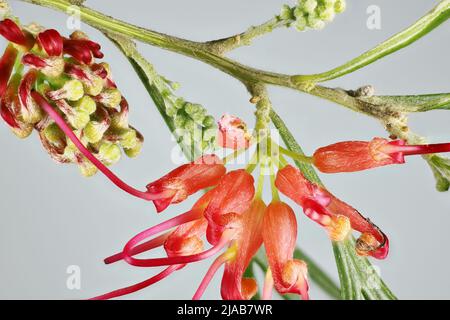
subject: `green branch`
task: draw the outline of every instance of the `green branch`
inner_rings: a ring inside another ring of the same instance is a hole
[[[321,82],[337,78],[355,71],[368,65],[413,43],[433,30],[447,20],[450,16],[450,0],[443,0],[427,14],[411,26],[370,50],[350,61],[338,67],[326,72],[312,75],[300,75],[293,78],[293,83],[316,82]]]

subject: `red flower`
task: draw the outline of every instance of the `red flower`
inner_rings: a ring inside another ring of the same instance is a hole
[[[184,200],[189,196],[198,191],[215,185],[219,182],[220,178],[225,174],[226,170],[220,159],[214,155],[205,155],[193,162],[181,166],[159,179],[147,185],[147,189],[149,193],[157,193],[166,192],[170,195],[168,197],[155,200],[153,202],[158,212],[165,210],[171,203],[178,203]]]
[[[263,232],[263,220],[266,207],[263,201],[259,199],[255,199],[248,210],[242,214],[237,226],[239,231],[238,235],[234,240],[230,246],[235,253],[233,257],[229,257],[225,264],[225,268],[222,280],[221,291],[222,298],[225,300],[250,300],[256,293],[258,288],[255,279],[243,278],[244,273],[252,258],[256,253],[262,244],[263,240],[262,236]]]
[[[293,259],[293,254],[295,249],[297,237],[297,221],[293,210],[286,204],[279,201],[271,203],[267,208],[264,214],[263,228],[264,232],[262,234],[270,268],[276,290],[282,294],[292,293],[301,295],[305,301],[309,298],[308,293],[307,270],[306,264],[302,261]]]
[[[218,133],[217,140],[219,145],[223,148],[228,148],[236,150],[244,148],[247,149],[250,145],[251,135],[247,129],[247,125],[240,118],[226,114],[218,121]]]
[[[26,32],[23,31],[15,22],[10,19],[6,19],[1,21],[0,22],[0,34],[9,41],[24,47],[28,50],[33,46],[34,40],[32,36]]]
[[[211,244],[216,244],[220,240],[225,229],[242,214],[249,208],[255,194],[254,183],[254,179],[249,173],[244,170],[236,170],[228,173],[223,177],[215,189],[212,190],[212,199],[204,213],[205,216],[208,221],[207,238]]]
[[[405,161],[404,156],[411,155],[450,152],[450,144],[448,143],[425,145],[406,145],[406,141],[400,140],[391,141],[381,138],[375,138],[371,141],[351,141],[341,142],[320,148],[313,154],[313,164],[322,172],[327,173],[350,172],[359,171],[387,165],[394,164],[403,164]]]
[[[347,235],[346,220],[341,217],[346,217],[349,221],[352,229],[359,231],[362,234],[357,243],[357,250],[359,254],[370,255],[379,259],[383,259],[388,255],[389,245],[388,239],[383,232],[369,220],[365,218],[354,208],[337,198],[324,188],[307,180],[299,170],[289,165],[278,171],[275,183],[277,188],[284,194],[301,206],[308,217],[327,228],[331,235],[337,240]]]
[[[49,56],[60,56],[62,55],[63,47],[63,39],[57,30],[52,29],[48,29],[38,34],[37,39],[37,41],[42,48],[47,54]]]

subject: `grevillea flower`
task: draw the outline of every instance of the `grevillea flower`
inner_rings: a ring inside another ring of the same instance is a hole
[[[450,143],[423,145],[406,145],[406,141],[400,140],[391,141],[381,138],[375,138],[371,141],[351,141],[341,142],[320,148],[313,154],[313,164],[322,172],[327,173],[350,172],[359,171],[392,164],[403,164],[405,161],[404,157],[410,155],[426,154],[446,152],[450,152]]]
[[[227,259],[222,280],[221,291],[222,298],[226,300],[249,300],[256,294],[258,287],[255,279],[247,278],[243,278],[244,273],[252,258],[256,253],[262,244],[263,240],[263,220],[266,207],[263,201],[259,199],[255,199],[252,203],[248,210],[241,215],[239,220],[234,223],[239,233],[230,246],[231,250],[236,253]]]
[[[273,282],[277,291],[282,294],[292,293],[301,295],[305,301],[309,298],[308,292],[307,269],[306,263],[300,260],[293,259],[293,254],[295,249],[297,237],[297,221],[293,210],[286,204],[280,201],[273,201],[267,208],[264,214],[262,235],[270,268],[268,275],[268,279],[269,283]],[[263,298],[270,298],[271,286],[264,290]]]
[[[226,171],[225,167],[217,156],[213,155],[205,155],[193,162],[181,166],[177,168],[161,178],[147,185],[147,190],[151,193],[158,193],[166,191],[170,196],[166,198],[158,199],[153,201],[158,213],[167,208],[171,203],[178,203],[184,200],[192,194],[200,190],[216,185],[219,181]]]
[[[389,248],[389,241],[385,234],[369,220],[365,218],[354,208],[337,198],[324,188],[307,180],[299,170],[289,165],[278,171],[275,183],[276,187],[284,194],[302,207],[304,212],[309,218],[323,226],[328,230],[332,240],[339,241],[346,237],[349,233],[349,226],[362,234],[357,242],[357,252],[361,255],[369,255],[379,259],[383,259],[387,256]]]
[[[218,145],[224,148],[234,149],[235,150],[244,148],[245,149],[250,146],[251,139],[251,135],[248,131],[246,123],[239,118],[231,115],[226,114],[218,121],[218,132],[217,141]]]
[[[213,194],[212,199],[204,214],[208,221],[207,238],[211,244],[215,244],[219,242],[225,229],[230,223],[239,219],[239,215],[243,214],[249,207],[254,197],[255,192],[254,187],[254,180],[252,176],[244,170],[236,170],[230,172],[222,178],[220,182],[214,190],[212,190]]]
[[[139,284],[115,291],[99,298],[110,298],[133,292],[162,279],[174,271],[182,268],[187,264],[206,259],[225,249],[223,253],[214,261],[194,296],[194,299],[200,299],[212,278],[221,265],[226,264],[222,284],[222,295],[224,299],[241,299],[250,298],[255,294],[257,286],[255,280],[243,278],[243,274],[251,259],[262,244],[262,221],[265,208],[265,204],[259,199],[254,199],[255,193],[252,176],[243,169],[230,172],[223,176],[217,186],[201,197],[190,211],[144,231],[134,237],[128,242],[123,251],[105,259],[105,263],[112,263],[120,260],[124,260],[131,265],[139,267],[169,266],[163,272]],[[164,245],[167,258],[138,259],[133,256]],[[212,246],[210,249],[204,250],[202,237],[206,237]],[[207,234],[207,229],[212,227],[214,231],[213,241],[209,241]],[[141,244],[145,239],[161,233],[163,234]],[[176,226],[175,230],[168,233],[163,233]]]

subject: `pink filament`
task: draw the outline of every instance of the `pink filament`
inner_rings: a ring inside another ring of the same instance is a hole
[[[164,279],[174,272],[185,266],[183,265],[173,265],[175,266],[170,266],[158,274],[146,280],[131,286],[119,289],[90,299],[88,300],[106,300],[130,294],[136,292],[156,283]]]
[[[40,106],[55,122],[58,126],[69,138],[83,155],[90,161],[112,182],[118,187],[124,191],[136,197],[150,201],[168,197],[171,195],[166,191],[159,193],[152,194],[152,193],[140,191],[132,187],[124,182],[110,170],[100,161],[84,146],[65,121],[53,108],[44,97],[42,97],[37,91],[32,91],[31,94],[33,98]]]
[[[450,143],[439,143],[441,144],[436,144],[416,145],[394,146],[393,145],[392,150],[395,154],[399,152],[404,154],[402,155],[409,155],[430,154],[437,153],[450,152]]]
[[[167,238],[170,234],[170,232],[168,232],[164,234],[148,241],[141,244],[133,248],[132,252],[131,252],[133,256],[154,249],[163,245]],[[119,252],[109,257],[104,259],[104,263],[106,264],[110,264],[123,260],[124,256],[123,257],[123,252]]]
[[[133,248],[141,241],[155,233],[150,229],[144,231],[137,235],[128,242],[124,248],[123,252],[124,256],[124,260],[131,265],[139,267],[152,267],[190,263],[206,259],[214,255],[227,245],[231,240],[232,236],[234,235],[234,231],[224,232],[220,240],[216,245],[209,249],[200,253],[186,256],[178,256],[162,258],[146,259],[136,259],[131,256]]]
[[[200,285],[194,295],[192,299],[193,300],[200,300],[206,289],[217,271],[224,263],[228,261],[229,257],[226,252],[217,258],[210,267],[207,272]]]

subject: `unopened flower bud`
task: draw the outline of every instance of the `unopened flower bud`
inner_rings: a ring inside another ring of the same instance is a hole
[[[97,101],[105,106],[105,107],[110,108],[115,108],[120,104],[122,97],[120,91],[114,88],[110,88],[105,90],[98,95],[94,97],[96,101]]]
[[[214,117],[212,116],[206,116],[203,121],[203,126],[207,127],[205,128],[210,128],[215,127],[215,122],[216,122]]]
[[[104,142],[100,146],[98,154],[101,161],[106,165],[111,165],[116,163],[120,160],[121,156],[121,152],[120,147],[115,144],[108,142]]]
[[[130,158],[134,158],[138,156],[141,153],[143,145],[143,138],[141,139],[140,140],[139,136],[138,134],[138,139],[136,144],[134,147],[130,148],[124,148],[124,151],[126,155]]]
[[[73,103],[74,108],[75,108],[78,110],[83,111],[90,115],[94,113],[96,111],[97,105],[96,107],[96,103],[90,96],[86,96],[86,95],[77,101]]]
[[[66,138],[64,134],[56,124],[57,123],[52,123],[45,127],[46,128],[42,131],[46,139],[51,143],[55,145],[60,145],[62,140],[63,142]]]
[[[89,123],[90,119],[90,117],[88,113],[82,110],[81,110],[74,108],[68,104],[65,100],[58,100],[57,99],[56,104],[67,117],[71,125],[76,129],[82,129]]]
[[[301,31],[300,32],[305,30],[307,26],[307,19],[304,17],[298,17],[295,22],[294,25],[297,31]]]
[[[67,65],[65,69],[66,73],[73,78],[78,80],[82,82],[85,93],[92,96],[96,96],[100,94],[102,90],[104,85],[104,81],[101,77],[94,74],[89,68],[85,66],[71,65]]]
[[[346,1],[344,0],[336,0],[334,5],[334,9],[336,13],[343,13],[341,12],[345,11],[346,7]]]
[[[129,129],[124,129],[120,131],[119,136],[119,141],[121,146],[126,149],[131,149],[135,147],[138,143],[138,139],[136,131],[134,129],[128,128]]]
[[[334,8],[330,7],[323,10],[319,11],[319,16],[323,21],[328,22],[332,21],[335,17],[335,13]]]
[[[97,167],[92,164],[88,159],[84,158],[83,160],[78,162],[78,164],[81,174],[85,177],[91,177],[95,175],[98,171]]]
[[[315,9],[316,9],[318,4],[317,5],[317,0],[307,0],[305,1],[304,1],[302,6],[300,7],[302,8],[304,12],[309,14],[314,13]]]
[[[65,83],[62,88],[59,89],[54,91],[47,92],[47,97],[52,100],[58,100],[65,99],[71,101],[76,101],[82,98],[84,94],[83,85],[80,81],[76,80],[70,80],[66,82]]]
[[[85,127],[83,131],[85,137],[89,143],[95,143],[99,142],[102,138],[106,130],[103,124],[99,122],[95,121],[90,121]]]
[[[288,21],[295,19],[294,12],[293,14],[293,9],[288,5],[284,4],[286,5],[283,5],[280,13],[280,19]]]
[[[326,24],[323,20],[319,19],[321,18],[316,15],[312,14],[310,14],[307,19],[307,24],[311,29],[320,30],[324,28]]]

